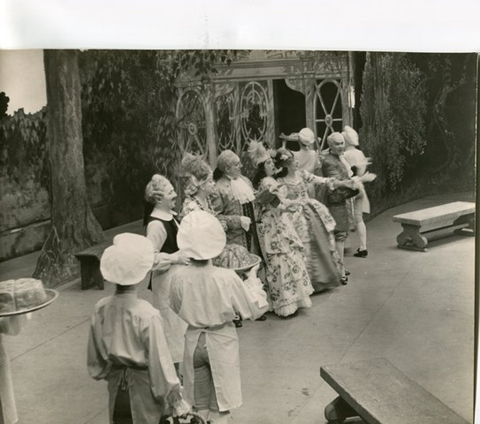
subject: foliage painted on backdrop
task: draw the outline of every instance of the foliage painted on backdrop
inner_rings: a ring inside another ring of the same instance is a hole
[[[19,109],[11,116],[5,114],[0,119],[0,144],[1,148],[0,163],[0,175],[8,178],[13,185],[22,185],[32,178],[43,187],[48,188],[49,174],[47,157],[46,134],[46,111],[44,107],[42,110],[34,114],[25,114],[23,109]]]
[[[213,51],[85,51],[80,57],[82,81],[82,99],[85,160],[87,165],[87,178],[101,169],[102,195],[106,203],[123,206],[138,204],[142,197],[143,189],[153,173],[158,172],[174,179],[176,167],[181,160],[177,140],[177,124],[175,116],[175,109],[178,93],[175,82],[181,72],[189,72],[204,83],[208,82],[213,74],[217,72],[215,65],[221,63],[229,64],[238,56],[236,51],[217,50]]]
[[[475,116],[476,54],[459,54],[367,53],[362,82],[360,144],[366,155],[373,158],[372,171],[380,175],[375,182],[366,187],[371,196],[374,214],[400,203],[407,202],[413,199],[443,192],[473,191],[475,186]]]
[[[360,132],[360,138],[362,145],[375,160],[375,171],[379,176],[374,186],[379,195],[396,190],[407,172],[416,166],[419,157],[423,154],[426,143],[424,118],[426,111],[424,78],[419,69],[409,60],[405,54],[397,53],[368,53],[364,71],[361,110],[363,126]]]

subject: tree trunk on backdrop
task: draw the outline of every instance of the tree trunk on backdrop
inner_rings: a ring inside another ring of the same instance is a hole
[[[102,229],[91,210],[87,198],[84,167],[81,104],[81,91],[77,51],[53,50],[45,50],[44,55],[47,95],[47,138],[49,146],[49,157],[51,172],[50,200],[51,204],[51,230],[42,248],[33,276],[42,280],[47,287],[53,287],[69,281],[79,276],[79,263],[73,254],[100,241],[104,238]]]

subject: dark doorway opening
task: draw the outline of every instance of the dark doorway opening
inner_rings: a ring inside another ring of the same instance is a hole
[[[306,126],[305,95],[288,87],[284,79],[279,80],[273,80],[274,103],[275,117],[275,147],[281,146],[281,141],[278,136],[282,133],[289,135],[293,132],[298,132]],[[298,142],[287,142],[287,148],[294,150],[299,150]]]

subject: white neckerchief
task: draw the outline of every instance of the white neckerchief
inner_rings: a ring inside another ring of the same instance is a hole
[[[253,190],[244,180],[244,179],[240,176],[235,179],[229,178],[231,182],[231,187],[234,198],[242,204],[248,203],[254,201],[255,197]]]

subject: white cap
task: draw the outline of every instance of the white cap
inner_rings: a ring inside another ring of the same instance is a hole
[[[218,219],[208,212],[202,211],[193,211],[184,217],[180,224],[177,236],[177,245],[188,257],[199,260],[204,260],[211,259],[219,255],[226,245],[226,235]]]
[[[304,128],[299,132],[298,137],[300,142],[305,145],[308,146],[314,143],[315,141],[315,135],[313,131],[308,128]]]
[[[123,233],[114,237],[112,246],[108,247],[104,252],[101,258],[100,265],[100,269],[103,276],[109,282],[124,286],[133,285],[141,282],[152,268],[154,261],[154,247],[150,240],[143,236],[130,233]]]
[[[359,139],[358,134],[354,129],[347,125],[346,125],[343,130],[342,134],[345,140],[346,144],[354,146],[358,146],[359,144]]]

